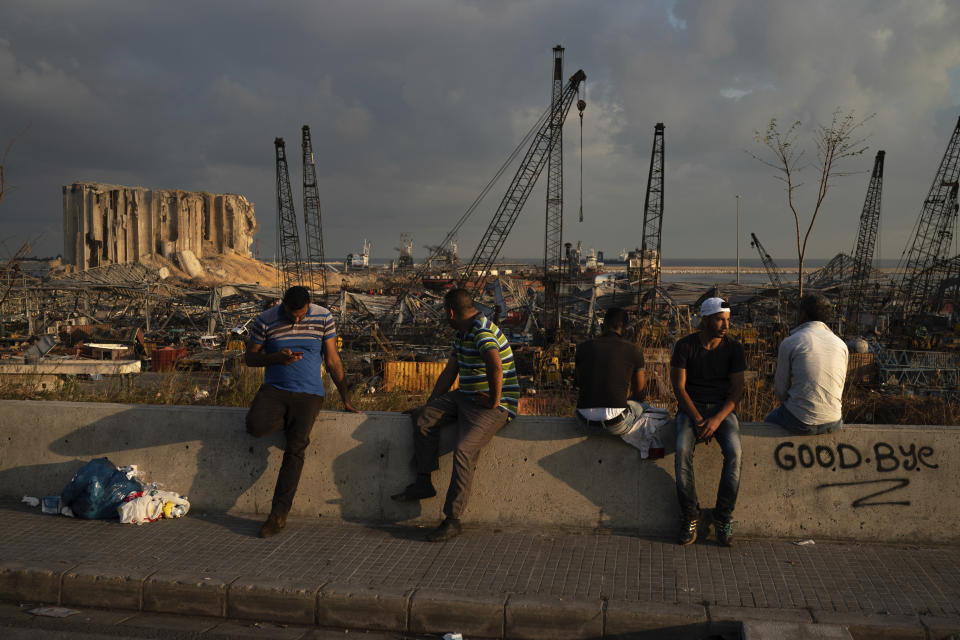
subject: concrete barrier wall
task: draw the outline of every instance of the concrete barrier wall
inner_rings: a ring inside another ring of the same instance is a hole
[[[744,465],[736,517],[738,534],[774,537],[857,539],[876,541],[957,543],[960,539],[956,524],[960,499],[960,427],[871,426],[851,425],[831,436],[797,437],[770,425],[746,424],[742,426]],[[118,465],[137,464],[154,480],[191,498],[194,510],[257,514],[268,512],[282,453],[280,434],[254,440],[244,430],[244,409],[233,408],[20,401],[0,401],[0,496],[57,495],[79,467],[91,458],[105,456]],[[637,451],[614,437],[583,434],[573,419],[521,416],[502,430],[483,453],[465,520],[492,525],[524,524],[616,529],[652,535],[673,535],[678,518],[672,455],[660,460],[641,460]],[[410,419],[403,414],[375,412],[358,415],[322,411],[315,427],[294,509],[296,515],[364,522],[436,523],[441,516],[442,496],[449,481],[451,455],[444,455],[434,481],[442,495],[418,505],[400,505],[388,498],[412,480]],[[711,443],[696,449],[696,479],[702,507],[714,505],[721,460],[718,445]],[[453,435],[449,428],[443,444],[450,448]]]

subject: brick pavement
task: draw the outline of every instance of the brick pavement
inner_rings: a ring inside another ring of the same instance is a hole
[[[458,615],[474,635],[518,637],[566,637],[598,637],[659,624],[664,626],[749,618],[852,624],[851,628],[901,628],[905,637],[941,637],[936,633],[960,630],[960,548],[897,546],[821,541],[806,547],[779,540],[738,540],[731,549],[703,541],[689,547],[623,534],[467,528],[464,535],[441,545],[422,541],[423,529],[375,526],[292,518],[285,533],[267,540],[255,538],[261,519],[194,513],[183,519],[136,526],[104,521],[82,521],[52,516],[8,500],[0,502],[0,599],[58,602],[68,604],[255,618],[271,614],[276,620],[403,631],[450,631]],[[247,608],[244,592],[254,601],[276,603],[268,614]]]

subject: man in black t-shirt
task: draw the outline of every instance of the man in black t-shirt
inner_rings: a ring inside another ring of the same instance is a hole
[[[679,543],[685,545],[693,543],[696,538],[700,510],[695,489],[693,459],[696,442],[705,442],[715,436],[723,454],[723,466],[716,503],[712,518],[718,541],[726,546],[732,542],[732,515],[737,500],[742,462],[742,454],[739,422],[734,410],[744,391],[745,352],[741,344],[726,335],[729,328],[730,310],[722,298],[709,298],[701,305],[699,330],[676,343],[671,361],[671,380],[677,400],[675,473],[682,518]]]
[[[590,428],[600,429],[613,435],[621,435],[627,432],[642,412],[641,402],[645,385],[644,364],[642,352],[637,345],[623,338],[627,315],[623,308],[609,308],[604,317],[603,332],[601,337],[578,344],[575,357],[575,374],[579,392],[576,414],[578,421]]]

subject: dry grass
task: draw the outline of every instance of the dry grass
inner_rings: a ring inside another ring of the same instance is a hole
[[[37,382],[0,383],[0,399],[58,400],[134,404],[202,405],[248,407],[263,379],[263,369],[246,367],[235,363],[226,365],[219,371],[176,371],[112,377],[97,381],[64,378],[56,387],[38,388]],[[955,398],[922,397],[903,393],[892,395],[852,385],[844,394],[844,422],[853,424],[960,425],[960,402]],[[359,410],[400,412],[422,406],[428,394],[402,391],[367,393],[354,389],[351,400]],[[736,411],[743,422],[758,422],[777,405],[771,384],[760,376],[747,381],[745,395]],[[571,416],[575,408],[576,391],[560,389],[522,398],[521,414]],[[676,404],[673,396],[660,397],[657,385],[650,385],[648,402],[675,411]],[[342,410],[343,405],[330,378],[325,376],[324,384],[328,394],[325,409]]]

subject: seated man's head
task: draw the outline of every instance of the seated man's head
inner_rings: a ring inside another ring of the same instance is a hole
[[[828,323],[832,317],[832,305],[828,298],[821,294],[817,293],[806,294],[801,298],[799,306],[800,322],[818,321]]]
[[[444,295],[444,304],[445,314],[450,325],[455,328],[459,329],[465,320],[472,318],[477,312],[471,295],[466,289],[460,288],[450,290]]]
[[[724,299],[716,297],[712,297],[703,302],[700,309],[700,321],[698,327],[709,338],[721,338],[725,335],[729,328],[730,322],[730,309],[727,303]]]
[[[287,315],[296,323],[303,319],[309,310],[310,298],[309,290],[305,287],[301,286],[292,286],[285,293],[282,302],[283,308]]]
[[[604,316],[603,329],[603,334],[611,334],[622,335],[627,323],[627,313],[623,308],[617,307],[610,307],[606,312]]]

